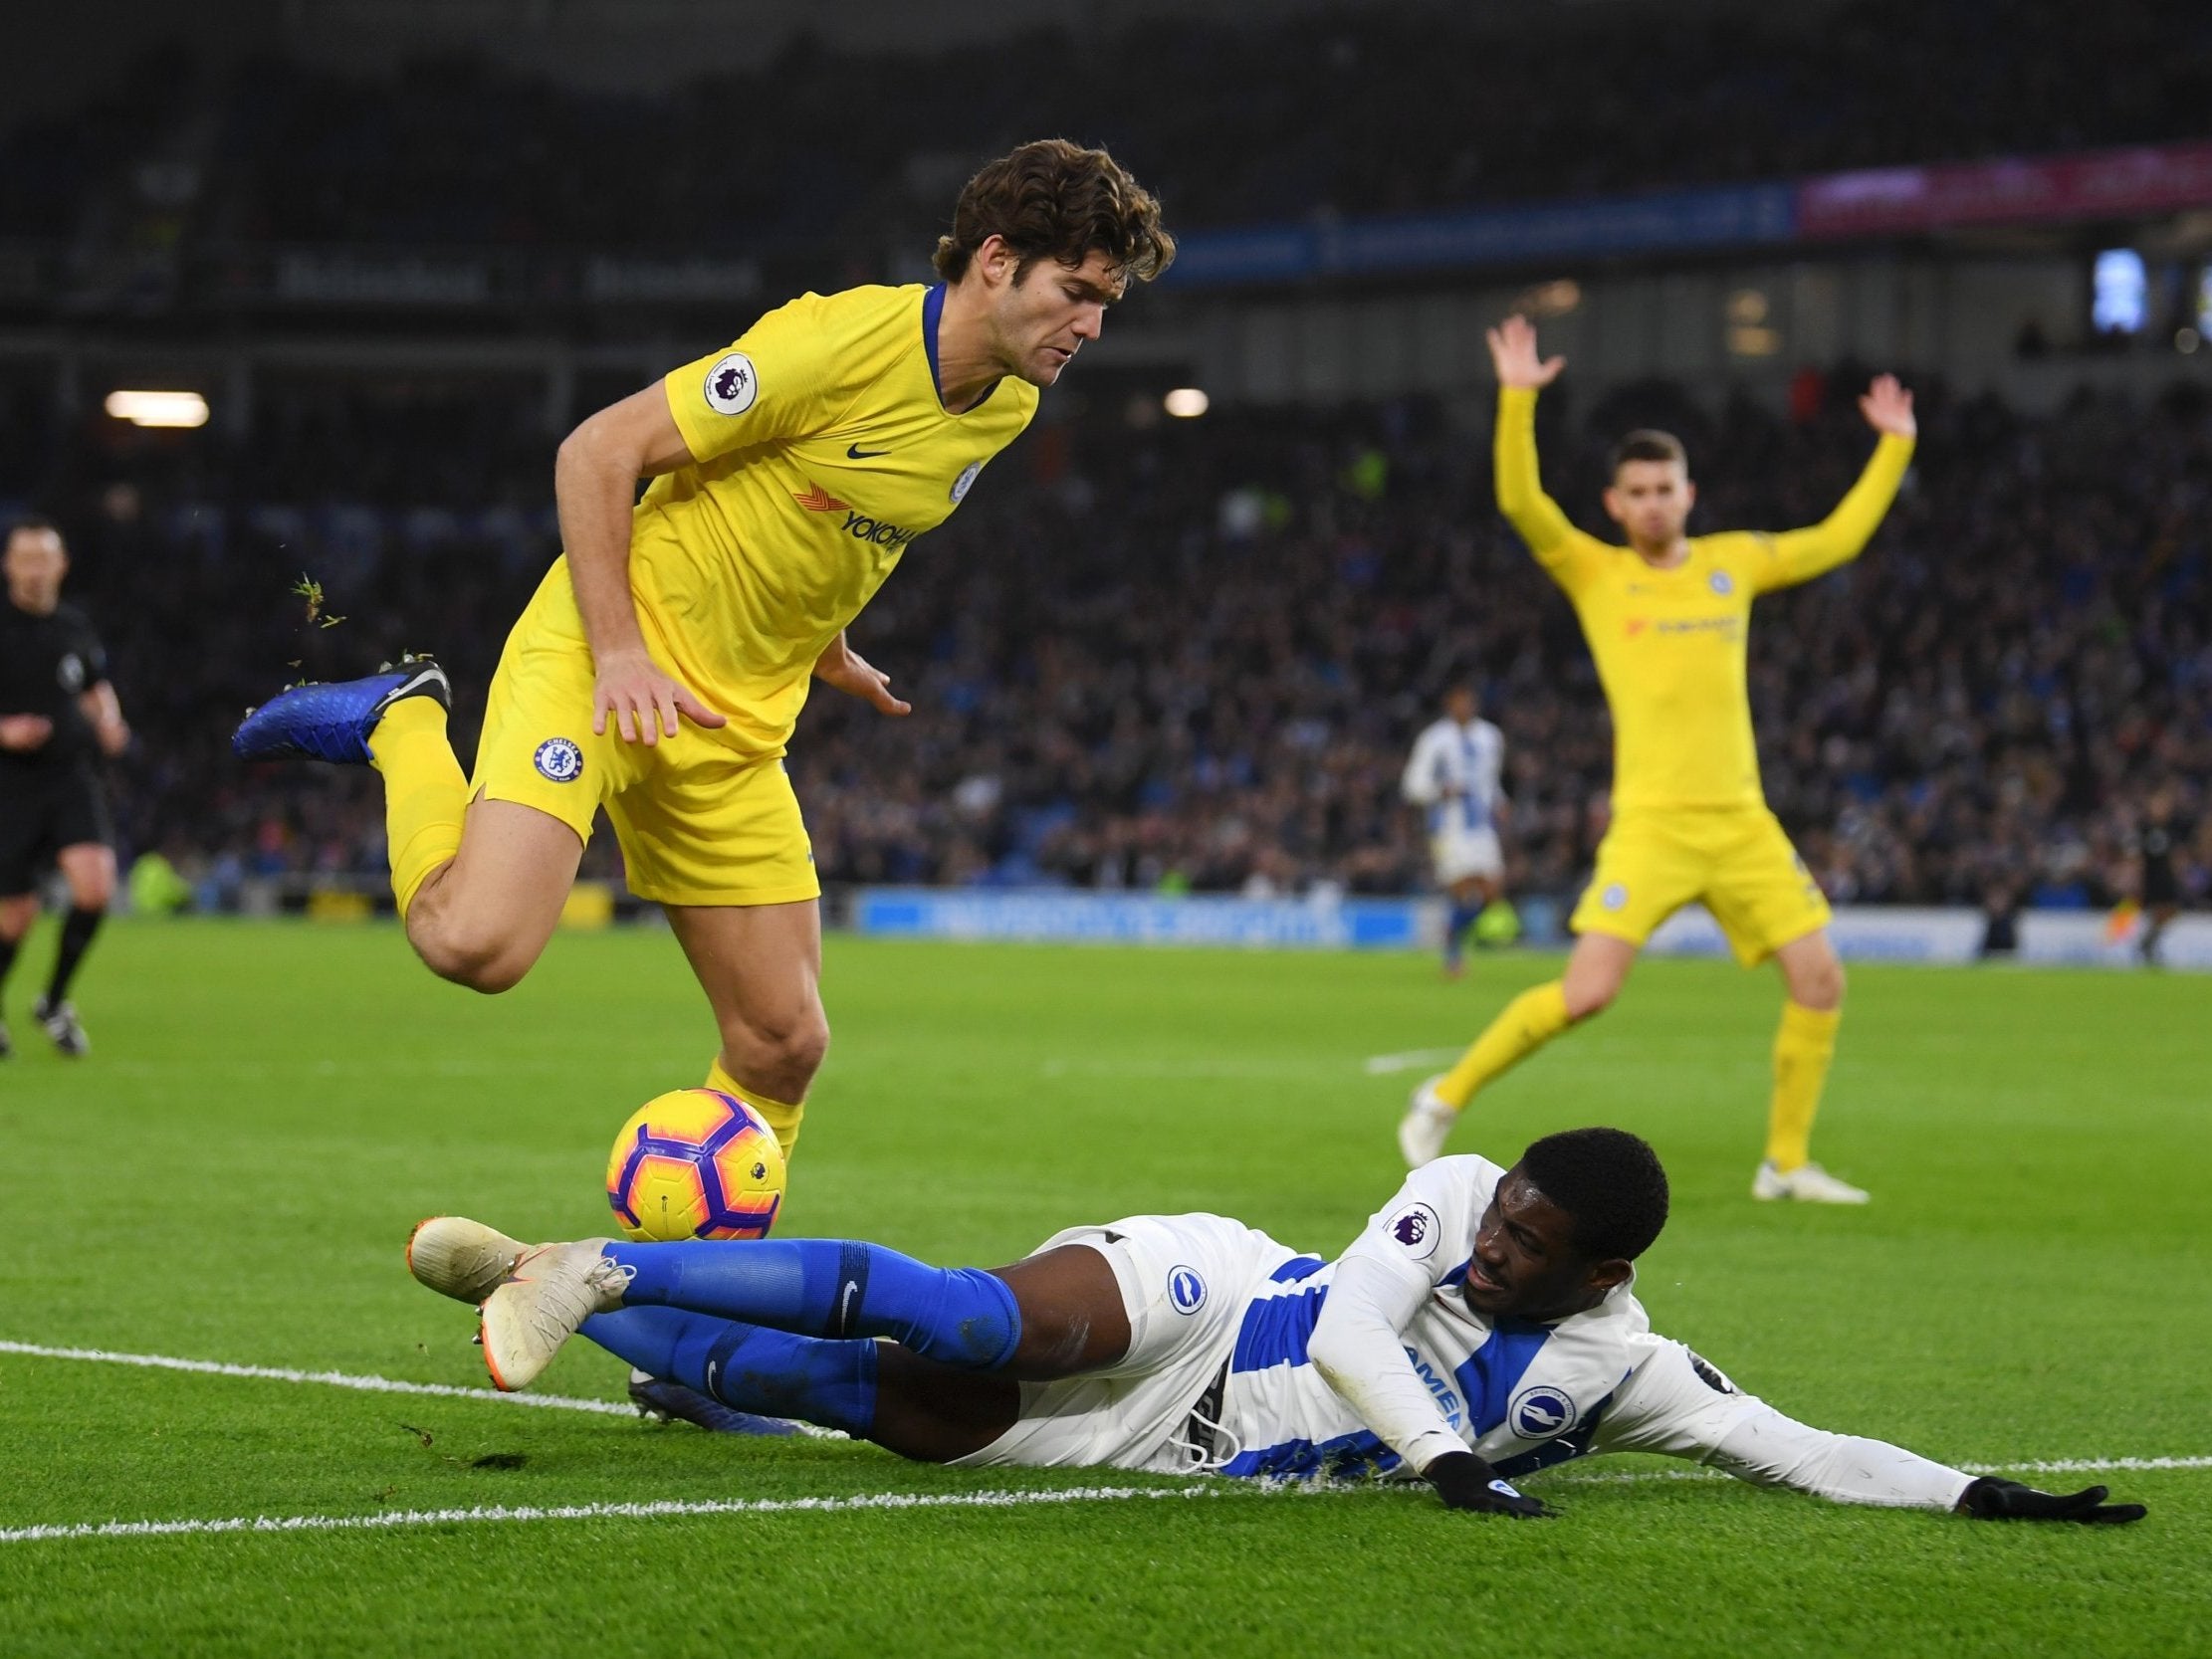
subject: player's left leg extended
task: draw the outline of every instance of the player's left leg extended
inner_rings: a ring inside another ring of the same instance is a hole
[[[540,1374],[565,1340],[589,1318],[623,1309],[663,1307],[828,1342],[888,1338],[921,1357],[962,1370],[1003,1372],[1012,1379],[1049,1380],[1110,1361],[1126,1350],[1130,1331],[1118,1281],[1102,1254],[1088,1246],[1066,1245],[998,1271],[934,1268],[885,1247],[849,1240],[641,1243],[595,1239],[526,1250],[483,1303],[481,1333],[488,1364],[501,1388],[522,1388]],[[410,1264],[440,1255],[423,1244],[423,1233],[497,1235],[460,1217],[425,1223],[410,1246]],[[683,1376],[632,1358],[653,1374]]]
[[[1400,1147],[1410,1165],[1417,1167],[1439,1155],[1452,1124],[1475,1094],[1570,1027],[1602,1012],[1616,998],[1645,941],[1666,917],[1696,894],[1705,872],[1701,853],[1662,820],[1627,816],[1617,819],[1601,844],[1592,881],[1572,915],[1569,928],[1579,935],[1562,977],[1522,992],[1493,1019],[1450,1070],[1420,1085],[1399,1128]]]

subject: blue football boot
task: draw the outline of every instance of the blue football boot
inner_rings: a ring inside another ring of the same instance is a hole
[[[738,1410],[717,1399],[672,1380],[657,1378],[633,1367],[628,1384],[629,1397],[641,1415],[666,1421],[685,1420],[713,1433],[740,1434],[776,1437],[797,1435],[799,1426],[787,1420]]]
[[[250,714],[232,736],[233,751],[244,760],[297,754],[338,763],[369,764],[368,738],[383,714],[395,703],[413,697],[430,697],[450,712],[452,694],[446,673],[431,656],[412,655],[370,677],[346,682],[306,684],[290,687]]]

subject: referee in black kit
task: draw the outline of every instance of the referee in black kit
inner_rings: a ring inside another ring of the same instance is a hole
[[[60,532],[44,519],[23,519],[9,528],[4,553],[6,600],[0,604],[0,987],[38,912],[37,876],[50,856],[62,872],[71,900],[47,993],[34,1004],[34,1017],[64,1056],[81,1056],[90,1046],[66,993],[115,891],[116,865],[111,816],[97,765],[99,753],[119,754],[130,737],[108,674],[105,653],[85,614],[59,599],[69,560]],[[4,1023],[0,1022],[0,1058],[12,1051]]]

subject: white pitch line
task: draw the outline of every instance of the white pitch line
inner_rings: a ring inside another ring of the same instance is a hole
[[[671,1500],[555,1506],[491,1506],[421,1511],[389,1511],[360,1516],[246,1517],[45,1525],[0,1530],[0,1545],[94,1539],[387,1530],[419,1526],[604,1519],[657,1519],[734,1515],[766,1515],[948,1509],[996,1509],[1077,1503],[1206,1498],[1331,1488],[1310,1483],[1265,1484],[1211,1480],[1175,1488],[1085,1487],[1046,1492],[997,1491],[960,1494],[886,1494],[764,1500]],[[2015,1472],[2093,1472],[2112,1470],[2191,1470],[2212,1468],[2212,1456],[2048,1460],[2003,1465]],[[1604,1484],[1727,1478],[1715,1471],[1690,1469],[1557,1475],[1562,1484]],[[1965,1472],[1993,1472],[1989,1465],[1966,1464]]]
[[[2212,1456],[2166,1456],[2158,1457],[2119,1457],[1992,1462],[1964,1462],[1951,1466],[1966,1474],[1981,1475],[2122,1472],[2131,1471],[2188,1471],[2212,1469]],[[1701,1467],[1605,1471],[1558,1467],[1519,1479],[1524,1481],[1554,1480],[1572,1484],[1634,1484],[1659,1481],[1721,1480],[1730,1478],[1720,1471]]]
[[[1050,1493],[886,1494],[786,1500],[677,1501],[550,1507],[480,1507],[463,1510],[386,1512],[360,1517],[265,1517],[126,1522],[0,1529],[0,1544],[60,1539],[353,1530],[474,1522],[818,1512],[869,1509],[1007,1507],[1024,1504],[1220,1495],[1241,1490],[1324,1490],[1328,1483],[1224,1483],[1179,1488],[1082,1488]],[[567,1396],[512,1393],[349,1373],[252,1365],[0,1340],[0,1353],[130,1365],[195,1373],[335,1386],[370,1392],[416,1394],[629,1416],[635,1408],[620,1402]],[[1968,1474],[2212,1470],[2212,1454],[1963,1463],[1955,1466]],[[1612,1471],[1544,1470],[1542,1479],[1570,1484],[1618,1484],[1726,1478],[1715,1470],[1691,1469]]]
[[[359,1516],[245,1517],[37,1526],[0,1530],[0,1544],[89,1539],[381,1530],[430,1525],[603,1519],[658,1519],[675,1517],[974,1508],[993,1509],[1091,1502],[1216,1497],[1238,1490],[1225,1484],[1177,1488],[1086,1487],[1044,1492],[997,1491],[962,1494],[884,1494],[774,1500],[664,1501],[553,1506],[480,1506],[463,1509],[381,1512]]]
[[[81,1348],[62,1348],[0,1340],[0,1353],[111,1363],[196,1373],[326,1385],[370,1392],[426,1395],[624,1416],[635,1415],[635,1407],[625,1402],[546,1394],[504,1393],[489,1389],[408,1381],[372,1375],[252,1365]]]
[[[2212,1456],[2124,1457],[2010,1462],[1999,1464],[1964,1464],[1959,1467],[1970,1474],[1995,1474],[2017,1472],[2040,1473],[2080,1473],[2121,1471],[2195,1470],[2212,1468]]]
[[[1380,1076],[1442,1065],[1457,1059],[1464,1051],[1463,1046],[1446,1049],[1428,1049],[1370,1056],[1363,1063],[1363,1069],[1368,1076]]]

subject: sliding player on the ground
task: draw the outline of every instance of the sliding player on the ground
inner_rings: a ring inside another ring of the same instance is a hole
[[[1440,1159],[1415,1172],[1336,1262],[1298,1252],[1235,1220],[1216,1215],[1143,1216],[1064,1230],[1009,1268],[940,1270],[875,1244],[835,1240],[632,1244],[601,1239],[532,1247],[473,1221],[447,1216],[422,1223],[409,1241],[409,1271],[431,1290],[481,1306],[479,1336],[495,1382],[526,1387],[576,1331],[645,1372],[739,1411],[796,1416],[925,1461],[965,1465],[1085,1466],[1252,1477],[1372,1474],[1425,1478],[1450,1507],[1535,1519],[1551,1512],[1512,1481],[1562,1460],[1605,1451],[1659,1452],[1841,1502],[1958,1512],[1977,1517],[2122,1522],[2140,1518],[2140,1506],[2106,1504],[2102,1487],[2061,1497],[1935,1463],[1889,1444],[1812,1429],[1750,1395],[1682,1345],[1654,1335],[1634,1292],[1635,1260],[1659,1235],[1668,1207],[1667,1179],[1650,1145],[1619,1129],[1581,1129],[1538,1140],[1510,1170],[1473,1155]]]

